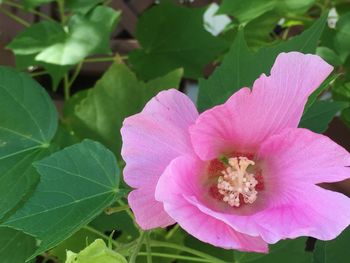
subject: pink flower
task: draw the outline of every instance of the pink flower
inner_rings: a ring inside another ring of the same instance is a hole
[[[205,242],[225,248],[232,248],[245,251],[268,252],[267,243],[274,243],[282,239],[309,236],[324,240],[333,239],[350,224],[350,199],[341,194],[318,187],[319,183],[340,181],[350,177],[350,156],[348,152],[325,136],[297,127],[308,97],[332,71],[332,67],[317,56],[293,52],[279,54],[269,76],[262,75],[253,85],[253,89],[243,88],[230,97],[226,103],[215,107],[199,115],[193,103],[183,94],[175,90],[162,91],[146,105],[142,112],[126,119],[121,131],[123,139],[122,155],[126,163],[124,174],[125,181],[134,189],[128,197],[130,205],[135,214],[137,223],[144,229],[167,226],[176,222],[190,234]]]

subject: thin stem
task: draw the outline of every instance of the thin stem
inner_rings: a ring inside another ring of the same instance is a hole
[[[83,61],[86,63],[90,63],[107,62],[111,62],[115,61],[115,57],[114,56],[112,57],[104,57],[92,58],[88,58]],[[121,56],[120,58],[123,60],[127,60],[128,58],[128,56]]]
[[[31,77],[35,77],[45,75],[49,73],[46,71],[38,71],[40,72],[36,72],[30,73]]]
[[[61,24],[64,25],[66,23],[65,8],[64,4],[64,0],[57,0],[58,7],[61,21]]]
[[[151,240],[151,246],[156,247],[164,247],[171,248],[185,252],[187,252],[200,257],[208,260],[213,263],[228,263],[226,262],[210,255],[197,250],[193,249],[183,246],[167,242],[158,241],[154,240]]]
[[[26,27],[30,27],[31,24],[28,22],[17,16],[13,14],[7,10],[3,8],[0,8],[0,12],[1,12],[9,17],[20,24]]]
[[[68,75],[67,72],[64,76],[63,81],[64,79],[64,96],[65,100],[68,100],[70,97],[70,89],[68,79]]]
[[[147,233],[143,231],[140,236],[136,246],[133,252],[130,257],[129,263],[135,263],[136,261],[136,259],[138,255],[143,244],[145,238],[147,234]]]
[[[14,7],[22,10],[26,10],[24,11],[31,13],[35,15],[37,15],[45,19],[52,21],[54,21],[54,19],[53,19],[49,16],[44,13],[38,11],[33,9],[34,10],[30,9],[28,10],[26,9],[21,5],[20,4],[5,0],[5,1],[2,3],[12,7]]]
[[[115,58],[113,57],[103,57],[99,58],[89,58],[84,60],[85,63],[89,63],[104,62],[110,62],[114,61]]]
[[[147,263],[152,263],[152,253],[150,243],[150,232],[147,232],[146,234],[145,245],[146,243],[147,259]]]
[[[109,215],[123,211],[128,210],[129,208],[129,206],[127,205],[120,205],[122,206],[114,207],[110,207],[105,209],[105,213],[108,215]]]
[[[70,89],[74,82],[78,76],[81,70],[83,63],[83,61],[81,61],[81,63],[80,61],[76,67],[75,71],[74,71],[73,75],[68,83],[68,88]]]
[[[165,237],[166,240],[172,239],[170,238],[179,230],[180,226],[179,224],[176,224],[167,234]]]
[[[205,262],[212,263],[212,261],[205,259],[195,257],[180,255],[172,254],[168,254],[162,253],[154,252],[153,251],[152,256],[156,257],[169,258],[174,259],[178,259],[185,260],[193,262]],[[141,256],[147,256],[148,254],[149,253],[141,252],[138,254]]]

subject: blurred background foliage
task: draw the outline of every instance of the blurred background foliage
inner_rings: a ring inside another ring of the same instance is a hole
[[[70,146],[87,138],[99,141],[113,152],[121,169],[124,161],[120,158],[121,138],[119,132],[123,119],[140,111],[148,100],[160,91],[169,88],[177,88],[187,93],[197,104],[200,112],[224,101],[233,93],[243,86],[251,87],[254,80],[262,73],[268,73],[278,53],[296,50],[305,53],[316,53],[335,67],[333,73],[309,99],[300,125],[319,133],[325,133],[349,150],[350,106],[350,2],[346,0],[264,0],[182,1],[124,0],[0,0],[1,46],[0,54],[1,64],[15,67],[19,70],[27,73],[41,84],[51,96],[59,112],[59,125],[44,140],[59,149]],[[350,229],[346,231],[335,240],[323,242],[308,238],[282,241],[271,247],[271,252],[267,255],[224,250],[207,245],[187,235],[178,226],[141,233],[134,223],[132,215],[125,204],[125,198],[115,203],[112,209],[114,214],[103,212],[98,216],[88,217],[87,224],[79,224],[71,217],[71,222],[78,225],[67,230],[70,234],[61,234],[59,226],[51,233],[41,234],[41,239],[46,245],[38,249],[35,232],[26,231],[16,224],[16,218],[8,220],[8,210],[1,211],[0,242],[0,262],[11,263],[22,263],[37,250],[41,255],[36,258],[36,262],[65,262],[67,250],[75,251],[80,259],[96,249],[103,250],[104,255],[113,256],[114,263],[120,257],[107,250],[112,248],[133,262],[136,249],[141,250],[135,262],[150,262],[146,251],[152,248],[153,261],[158,263],[185,262],[208,262],[263,263],[267,262],[346,263],[350,260],[348,245],[350,241]],[[59,224],[58,218],[48,214],[47,226]],[[347,187],[343,185],[326,186],[350,194]],[[97,238],[102,238],[109,246],[99,243],[83,250]],[[9,209],[18,203],[18,197],[10,196]],[[46,111],[56,119],[49,106]],[[28,99],[35,103],[32,95],[28,93]],[[14,163],[7,163],[2,167],[9,168]],[[140,240],[149,240],[146,247]],[[54,244],[49,245],[50,238],[56,240]],[[15,246],[7,245],[10,239]],[[122,181],[121,188],[128,188]],[[2,72],[7,76],[14,73]],[[37,159],[37,155],[27,162]]]

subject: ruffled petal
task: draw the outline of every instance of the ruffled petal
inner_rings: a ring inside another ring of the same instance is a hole
[[[180,155],[193,152],[188,131],[189,126],[194,123],[198,115],[198,113],[194,105],[187,96],[176,90],[173,89],[161,92],[149,102],[141,113],[132,116],[125,119],[121,131],[123,142],[121,153],[126,165],[123,172],[125,182],[133,188],[139,188],[140,191],[130,194],[129,198],[138,224],[145,229],[166,225],[173,221],[166,215],[161,204],[154,199],[154,190],[159,177],[163,172],[166,167],[172,160]],[[155,221],[144,212],[148,210],[155,214],[159,214],[158,220]],[[143,198],[142,193],[149,193],[147,203],[136,199]]]
[[[316,55],[306,55],[296,52],[281,53],[277,58],[271,70],[271,75],[267,77],[263,75],[255,81],[252,91],[248,88],[244,88],[235,93],[225,104],[215,107],[201,114],[190,130],[192,142],[196,152],[199,157],[204,160],[209,160],[217,157],[221,154],[234,151],[239,152],[255,152],[263,141],[270,136],[286,128],[296,128],[302,115],[308,96],[322,83],[332,70],[332,67]]]
[[[316,184],[326,182],[338,182],[350,178],[350,154],[344,148],[337,144],[327,137],[310,131],[306,129],[294,128],[296,129],[287,129],[278,134],[271,137],[263,143],[256,157],[262,159],[269,171],[270,180],[283,181],[283,184],[302,184],[306,183]]]
[[[315,185],[322,182],[333,182],[342,180],[350,177],[350,154],[344,149],[325,136],[303,129],[294,128],[285,130],[278,134],[271,137],[262,144],[257,156],[263,170],[263,176],[267,186],[265,190],[269,192],[269,198],[266,198],[266,206],[264,210],[252,216],[251,221],[258,225],[258,230],[263,239],[269,243],[274,243],[281,239],[303,236],[310,236],[324,240],[333,239],[350,224],[350,199],[342,194],[326,190]]]
[[[282,203],[264,211],[254,216],[254,220],[260,224],[260,235],[267,243],[275,243],[282,239],[291,238],[295,238],[301,236],[310,236],[322,240],[330,240],[336,238],[350,223],[350,199],[342,194],[323,189],[318,186],[310,185],[298,189],[290,190],[283,196],[286,200]]]
[[[227,223],[207,213],[204,213],[188,199],[199,194],[200,188],[199,182],[203,168],[203,163],[197,159],[190,156],[182,156],[172,161],[160,178],[156,188],[156,199],[162,202],[167,213],[186,231],[200,240],[211,244],[217,246],[229,249],[237,249],[243,251],[250,251],[267,253],[268,249],[267,244],[259,237],[250,236],[236,231]]]

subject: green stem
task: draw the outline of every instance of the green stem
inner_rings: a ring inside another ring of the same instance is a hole
[[[166,240],[172,239],[170,238],[177,232],[180,227],[179,224],[176,224],[167,234],[165,237]]]
[[[150,243],[150,232],[147,232],[145,241],[146,245],[147,257],[147,263],[152,263],[152,253]]]
[[[110,62],[114,61],[114,57],[102,57],[100,58],[89,58],[84,60],[85,63],[89,63],[104,62]]]
[[[174,259],[178,259],[185,260],[193,262],[203,262],[212,263],[212,261],[205,259],[195,257],[180,255],[172,254],[168,254],[162,253],[154,252],[153,251],[152,256],[156,257],[169,258]],[[148,254],[149,253],[141,252],[138,254],[141,256],[147,256]]]
[[[17,16],[13,14],[7,10],[3,8],[0,8],[0,12],[1,12],[9,17],[20,24],[26,27],[30,27],[31,24],[28,22]]]
[[[33,14],[36,15],[37,15],[45,19],[52,21],[55,21],[52,18],[44,13],[38,11],[33,9],[34,10],[30,9],[26,9],[21,5],[20,4],[5,0],[3,3],[3,4],[20,9]]]
[[[65,25],[66,21],[65,11],[64,0],[57,0],[58,7],[61,21],[62,26],[63,25]]]
[[[31,77],[35,77],[45,75],[49,73],[46,71],[38,71],[40,72],[36,72],[30,73]]]
[[[83,63],[83,61],[82,61],[78,63],[77,67],[76,67],[72,77],[68,83],[68,88],[70,89],[72,86],[74,82],[78,76],[81,70]]]
[[[70,97],[70,88],[68,79],[68,75],[67,72],[64,76],[63,81],[64,79],[64,96],[65,100],[68,100]]]
[[[105,208],[105,212],[108,216],[109,215],[123,211],[128,210],[129,208],[129,206],[127,205],[120,205],[122,206],[114,207],[110,207],[106,209]]]
[[[167,242],[158,241],[154,240],[151,240],[151,246],[156,247],[162,247],[171,248],[192,254],[208,260],[213,263],[228,263],[226,262],[210,255],[197,250],[193,249],[183,246]]]
[[[129,263],[135,263],[136,261],[136,259],[144,242],[145,236],[146,238],[147,233],[143,231],[140,236],[136,246],[134,249],[134,250],[130,257]]]

